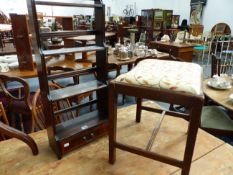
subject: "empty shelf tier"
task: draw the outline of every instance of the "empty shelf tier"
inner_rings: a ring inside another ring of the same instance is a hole
[[[51,90],[48,98],[49,98],[50,101],[56,101],[68,98],[69,97],[71,97],[82,94],[89,92],[90,92],[105,88],[107,87],[107,85],[99,81],[95,81],[97,80],[93,81],[92,81],[75,85],[73,86],[69,86],[61,89]]]
[[[85,4],[75,3],[59,2],[43,1],[35,1],[36,5],[42,5],[55,6],[59,6],[74,7],[78,7],[93,8],[97,8],[95,7],[99,8],[101,8],[104,6],[101,4]]]
[[[96,34],[96,31],[94,30],[77,30],[73,31],[71,30],[67,30],[65,31],[58,31],[48,32],[44,32],[40,33],[40,37],[42,38],[57,37],[70,37],[84,35],[92,35]]]
[[[76,76],[88,74],[93,73],[96,71],[97,71],[97,67],[91,67],[89,68],[85,68],[72,71],[59,73],[50,75],[48,75],[48,80],[52,80],[62,78],[67,78],[72,76]]]
[[[50,50],[46,50],[42,51],[44,56],[52,56],[56,55],[67,54],[74,53],[83,52],[98,51],[105,50],[105,47],[97,46],[85,46],[87,47],[82,47],[66,48],[58,49]]]
[[[95,127],[101,124],[106,123],[108,122],[107,117],[107,116],[100,112],[96,110],[96,111],[91,112],[80,116],[74,119],[69,120],[65,122],[59,123],[61,124],[56,125],[56,140],[59,141],[76,135],[85,130],[87,130],[90,128]]]

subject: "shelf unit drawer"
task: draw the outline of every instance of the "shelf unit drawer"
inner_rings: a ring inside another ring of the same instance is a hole
[[[92,142],[92,141],[97,139],[106,134],[107,134],[108,130],[108,126],[107,122],[100,125],[96,126],[92,128],[87,129],[87,130],[75,135],[71,138],[62,140],[59,142],[59,146],[62,153],[63,154],[64,154],[82,146],[87,144],[88,143]]]

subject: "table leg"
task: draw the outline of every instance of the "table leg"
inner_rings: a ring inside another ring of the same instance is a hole
[[[128,64],[128,71],[130,71],[132,69],[133,65],[134,64],[129,63],[131,64]]]
[[[87,52],[82,52],[82,60],[87,60]],[[85,47],[87,42],[85,41],[81,41],[82,43],[83,48],[84,47],[84,45]]]

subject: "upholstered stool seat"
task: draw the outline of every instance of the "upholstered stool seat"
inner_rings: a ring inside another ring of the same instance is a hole
[[[130,71],[117,77],[116,79],[110,82],[109,87],[109,155],[109,161],[111,164],[115,163],[116,155],[116,148],[123,150],[149,158],[178,167],[182,169],[181,174],[185,175],[189,174],[190,167],[197,134],[204,98],[202,90],[202,70],[200,66],[196,64],[183,62],[169,61],[151,59],[147,59],[140,62]],[[120,143],[116,139],[117,104],[117,95],[118,93],[137,97],[136,122],[141,122],[141,111],[145,110],[162,114],[159,122],[154,129],[145,150],[141,149],[137,147]],[[183,160],[179,160],[150,151],[154,140],[158,132],[164,117],[167,113],[170,116],[180,117],[189,121],[187,136]],[[153,100],[185,106],[189,109],[189,113],[186,114],[143,106],[142,101],[143,98]]]
[[[193,94],[197,95],[201,93],[201,82],[202,82],[201,78],[202,70],[200,66],[196,64],[192,63],[181,62],[173,61],[165,61],[159,60],[149,59],[140,62],[135,68],[128,72],[117,77],[116,80],[118,82],[122,82],[132,84],[145,86],[162,89],[184,92]]]

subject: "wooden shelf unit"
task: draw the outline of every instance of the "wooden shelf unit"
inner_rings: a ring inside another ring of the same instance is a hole
[[[28,11],[30,18],[30,24],[32,32],[36,36],[33,36],[33,46],[35,53],[36,60],[41,92],[46,120],[47,131],[49,140],[50,146],[54,151],[59,159],[65,154],[94,140],[104,135],[108,132],[108,110],[107,106],[108,98],[107,73],[107,53],[105,45],[104,47],[105,37],[104,23],[105,21],[105,6],[101,0],[94,0],[92,4],[86,4],[58,2],[27,0]],[[52,32],[42,34],[39,32],[37,16],[36,5],[46,5],[68,7],[77,7],[94,8],[94,14],[96,23],[95,27],[95,31],[86,30],[76,31]],[[53,75],[48,75],[47,73],[45,57],[50,56],[62,55],[80,52],[87,52],[89,51],[96,51],[96,67],[92,68],[83,69],[60,73]],[[68,37],[73,36],[92,34],[95,35],[96,46],[79,47],[50,50],[42,50],[41,38],[56,36]],[[60,78],[65,78],[80,75],[87,73],[93,73],[96,72],[96,81],[87,82],[71,86],[56,90],[49,90],[48,81]],[[94,91],[96,92],[96,98],[88,102],[74,105],[65,109],[61,109],[58,111],[54,111],[52,104],[55,100],[56,101]],[[62,113],[93,104],[93,103],[97,103],[97,110],[78,117],[74,119],[63,122],[59,124],[55,124],[55,116]]]

